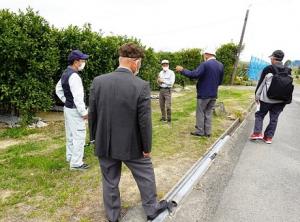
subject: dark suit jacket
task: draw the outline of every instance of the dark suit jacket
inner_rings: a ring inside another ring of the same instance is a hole
[[[95,155],[101,157],[106,157],[123,160],[136,159],[143,157],[142,152],[151,152],[152,134],[151,109],[150,90],[149,83],[133,75],[132,72],[124,68],[119,68],[111,73],[98,76],[94,79],[90,90],[89,107],[89,119],[90,137],[91,141],[95,140]]]

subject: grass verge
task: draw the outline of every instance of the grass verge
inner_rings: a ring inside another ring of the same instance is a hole
[[[18,138],[22,143],[0,150],[0,221],[105,221],[102,200],[98,161],[93,155],[93,148],[87,148],[85,152],[85,161],[91,165],[91,169],[85,173],[69,171],[69,167],[65,160],[64,122],[53,122],[46,128],[33,130],[24,128],[2,130],[0,136],[0,144],[7,139]],[[227,116],[214,116],[212,137],[208,138],[193,137],[189,133],[194,130],[196,101],[194,88],[186,90],[173,97],[172,105],[172,124],[161,123],[158,100],[152,101],[153,121],[153,150],[152,154],[155,170],[159,197],[163,196],[181,177],[191,165],[205,153],[207,149],[224,131],[232,122]],[[253,98],[253,88],[221,87],[218,101],[223,102],[229,115],[238,116],[243,114]],[[137,204],[140,198],[137,188],[127,168],[124,166],[120,187],[123,207],[128,208]],[[40,135],[37,140],[32,135]]]

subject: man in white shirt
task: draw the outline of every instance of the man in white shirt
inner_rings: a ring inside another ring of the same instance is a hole
[[[70,170],[85,170],[89,168],[89,166],[83,162],[84,148],[86,133],[85,120],[88,119],[88,112],[84,100],[84,91],[82,81],[80,76],[78,72],[82,71],[89,56],[85,54],[78,50],[73,50],[68,57],[68,67],[63,73],[59,81],[56,86],[56,94],[64,104],[65,129],[66,133],[66,159],[70,164]]]
[[[175,81],[175,73],[171,70],[169,68],[169,61],[167,60],[162,60],[161,64],[162,66],[162,70],[159,74],[157,81],[160,87],[159,101],[160,105],[161,113],[162,114],[161,121],[165,121],[167,120],[170,124],[171,120],[171,88],[172,88]],[[166,116],[166,112],[167,114],[167,119]]]

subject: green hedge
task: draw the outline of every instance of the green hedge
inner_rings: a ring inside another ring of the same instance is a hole
[[[12,110],[23,116],[23,120],[26,121],[31,118],[34,113],[39,110],[46,110],[50,108],[53,100],[51,96],[54,88],[53,75],[57,70],[59,66],[58,60],[59,56],[59,51],[56,45],[54,36],[51,28],[45,20],[30,9],[28,9],[25,13],[21,12],[17,14],[4,10],[0,11],[0,75],[0,97],[1,107]]]
[[[173,71],[176,65],[181,65],[189,69],[195,69],[203,59],[201,53],[201,49],[187,49],[176,52],[156,52],[151,48],[145,47],[139,40],[125,36],[105,36],[101,33],[92,31],[91,25],[87,24],[81,28],[76,26],[70,26],[64,29],[59,29],[50,26],[46,20],[30,8],[24,12],[20,11],[16,13],[6,10],[0,10],[0,57],[1,61],[0,66],[0,110],[12,112],[23,116],[24,122],[29,121],[36,111],[49,110],[55,102],[55,84],[60,78],[61,74],[66,67],[68,54],[74,49],[78,49],[90,55],[90,57],[86,67],[81,74],[85,90],[88,98],[88,93],[91,82],[95,76],[113,71],[118,65],[118,56],[117,52],[119,47],[126,42],[135,42],[145,48],[146,55],[143,61],[139,76],[144,79],[149,81],[152,89],[157,89],[156,79],[159,72],[161,70],[160,61],[164,59],[170,60],[170,67]],[[226,66],[226,72],[229,73],[234,61],[226,59],[228,57],[234,57],[232,48],[236,47],[233,43],[228,49],[227,45],[221,47],[218,51],[217,55]],[[176,83],[183,86],[194,82],[176,72]]]

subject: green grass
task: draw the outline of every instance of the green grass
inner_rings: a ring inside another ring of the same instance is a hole
[[[172,108],[172,126],[159,122],[160,116],[158,101],[154,101],[152,104],[153,110],[153,124],[154,128],[153,133],[153,155],[162,158],[176,154],[180,154],[186,156],[194,156],[198,157],[206,151],[207,147],[205,145],[213,143],[224,131],[231,123],[226,116],[218,117],[213,117],[213,132],[211,138],[198,138],[192,137],[188,134],[194,130],[195,120],[196,99],[194,91],[187,92],[182,96],[173,99]],[[252,101],[253,90],[245,90],[227,89],[225,88],[220,90],[218,101],[223,102],[229,115],[231,114],[237,118],[242,116],[241,112],[246,110]]]
[[[37,130],[35,129],[29,129],[24,127],[20,127],[18,128],[13,128],[2,131],[0,131],[0,139],[3,138],[12,138],[14,139],[19,138],[33,134],[37,132]]]
[[[41,129],[34,129],[21,128],[4,130],[0,134],[2,141],[7,138],[14,138],[23,139],[23,143],[9,147],[0,151],[0,192],[8,191],[12,194],[4,199],[0,200],[0,219],[5,221],[7,215],[21,215],[22,218],[34,218],[40,221],[44,220],[57,221],[69,221],[70,215],[76,215],[80,208],[93,199],[95,191],[99,189],[100,182],[98,161],[93,155],[93,148],[87,148],[85,152],[85,161],[91,164],[91,169],[84,173],[70,171],[68,165],[65,161],[65,151],[64,126],[62,122],[49,124],[51,126]],[[165,163],[163,161],[168,159],[173,160],[174,165],[180,163],[180,158],[188,158],[194,161],[198,159],[207,149],[224,131],[232,122],[225,117],[213,117],[213,133],[211,138],[198,138],[189,135],[190,131],[194,130],[196,101],[195,94],[195,91],[184,91],[181,96],[172,99],[172,125],[159,122],[160,116],[159,106],[157,100],[152,101],[153,121],[153,150],[152,155],[157,167]],[[219,96],[218,100],[224,102],[226,110],[233,115],[244,112],[252,100],[253,90],[241,90],[225,87],[220,90]],[[45,140],[40,140],[26,139],[26,136],[34,133],[43,136]],[[87,214],[80,217],[80,221],[94,221],[93,217]],[[20,205],[31,206],[30,210],[23,212],[20,211]],[[66,211],[59,213],[60,209],[67,209]],[[90,203],[91,207],[95,204]]]
[[[25,144],[13,146],[6,150],[0,153],[0,176],[1,174],[0,185],[1,190],[6,190],[13,191],[14,194],[0,203],[0,219],[8,208],[10,208],[19,203],[23,203],[27,205],[35,205],[38,203],[34,201],[34,196],[41,196],[47,200],[39,203],[39,210],[31,212],[37,216],[41,216],[42,211],[46,210],[49,215],[53,214],[59,208],[65,205],[65,204],[69,199],[73,200],[75,205],[80,199],[80,194],[84,193],[86,186],[80,186],[78,180],[83,180],[87,175],[69,171],[69,168],[65,161],[65,152],[64,141],[59,141],[31,142]],[[92,149],[86,149],[86,158],[96,166],[92,152]],[[47,151],[47,148],[53,146],[54,142],[60,147],[52,151]],[[96,178],[94,181],[94,186],[98,186],[100,181]],[[74,179],[74,176],[79,177]],[[44,154],[45,150],[47,154]]]

